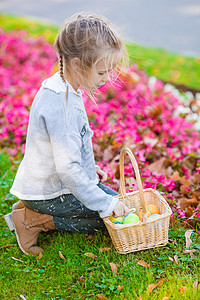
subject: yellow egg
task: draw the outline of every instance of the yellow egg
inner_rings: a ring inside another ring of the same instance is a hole
[[[153,204],[150,204],[146,206],[147,212],[147,218],[152,215],[157,214],[159,214],[159,210],[157,206]],[[142,218],[142,211],[140,211],[139,216],[140,221]]]
[[[114,218],[112,214],[109,218],[109,219],[112,223],[118,221],[118,222],[123,223],[123,221],[124,217],[122,216],[115,218]]]

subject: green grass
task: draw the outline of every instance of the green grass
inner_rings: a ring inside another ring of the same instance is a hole
[[[9,193],[15,175],[22,156],[18,157],[12,164],[7,155],[2,152],[0,156],[0,226],[1,230],[0,249],[1,254],[0,275],[0,299],[21,299],[20,295],[24,296],[26,300],[51,299],[97,299],[95,295],[100,294],[112,300],[135,299],[145,294],[142,299],[159,300],[168,295],[169,299],[200,299],[200,286],[197,291],[191,286],[196,278],[200,281],[199,269],[200,265],[199,255],[200,243],[200,237],[195,230],[191,237],[193,242],[190,248],[196,250],[194,259],[184,252],[185,246],[184,230],[177,220],[169,230],[169,242],[168,246],[122,255],[118,254],[115,250],[107,231],[91,235],[75,233],[48,232],[39,234],[38,244],[46,251],[41,259],[33,256],[27,256],[20,251],[16,239],[15,234],[10,232],[6,225],[3,216],[11,211],[12,204],[18,199]],[[154,75],[163,80],[168,81],[172,80],[176,83],[181,83],[193,88],[199,88],[200,73],[199,68],[200,62],[198,58],[192,58],[158,49],[149,48],[134,44],[127,44],[130,57],[138,63],[139,67],[144,69],[148,75]],[[56,26],[16,16],[0,14],[1,27],[6,30],[26,28],[34,37],[42,33],[48,41],[52,43],[58,31]],[[166,278],[161,287],[156,287],[149,296],[147,289],[149,284],[156,283],[159,278]],[[118,272],[113,276],[109,263],[118,264]],[[137,264],[138,260],[143,260],[149,264],[148,269]],[[178,254],[179,261],[178,265],[174,262],[170,261],[169,257],[173,257]],[[91,252],[96,255],[95,259],[84,256],[85,252]],[[103,253],[98,249],[110,246],[111,251]],[[66,260],[60,259],[59,252],[60,250]],[[179,291],[183,286],[187,287],[186,292]],[[119,285],[124,287],[121,291],[117,289]],[[4,247],[10,243],[11,247]]]
[[[164,81],[172,82],[175,84],[181,84],[187,86],[188,88],[200,90],[199,84],[200,80],[200,57],[190,57],[182,55],[177,53],[155,48],[142,46],[135,43],[125,42],[130,56],[131,61],[135,61],[141,69],[144,69],[148,76],[153,75],[160,79]],[[58,31],[58,27],[52,24],[45,23],[38,20],[13,15],[9,15],[1,13],[0,16],[0,21],[1,27],[8,31],[14,29],[23,29],[27,30],[30,34],[35,36],[40,35],[44,35],[47,41],[53,43],[53,42]]]
[[[199,271],[200,265],[199,255],[200,247],[200,242],[199,235],[194,231],[191,237],[193,242],[190,248],[196,250],[195,254],[195,258],[191,258],[189,254],[184,254],[185,246],[184,228],[179,227],[179,223],[174,224],[174,228],[170,228],[169,233],[170,242],[167,246],[123,255],[118,254],[115,250],[107,231],[103,232],[99,232],[94,235],[57,232],[40,233],[38,243],[45,251],[41,259],[34,256],[27,256],[20,251],[17,243],[15,234],[10,232],[4,220],[3,216],[11,211],[12,204],[18,199],[9,193],[21,157],[19,157],[12,163],[6,154],[0,153],[0,184],[1,188],[0,195],[0,219],[1,237],[0,241],[1,263],[0,267],[1,271],[0,289],[1,299],[19,299],[22,294],[27,300],[52,299],[97,299],[95,295],[100,294],[112,300],[135,299],[144,294],[143,300],[149,299],[158,300],[168,295],[169,299],[189,299],[191,300],[200,298],[200,286],[197,291],[191,286],[196,278],[200,279]],[[161,287],[156,287],[150,295],[147,293],[147,285],[155,283],[161,278],[166,278]],[[113,276],[109,263],[118,264],[118,272]],[[149,264],[148,269],[137,264],[138,260],[143,260]],[[173,257],[178,254],[179,263],[178,265],[174,262],[170,261],[168,257]],[[95,259],[84,256],[85,252],[91,252],[96,255]],[[100,248],[110,247],[111,251],[101,253]],[[66,260],[61,259],[59,255],[60,250]],[[179,292],[184,285],[186,288],[186,292]],[[119,285],[124,287],[121,291],[117,289]],[[13,246],[5,248],[9,244]],[[15,261],[13,258],[20,259]]]

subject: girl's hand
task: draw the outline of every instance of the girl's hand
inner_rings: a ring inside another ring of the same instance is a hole
[[[113,217],[116,218],[121,216],[125,216],[130,212],[128,207],[121,201],[118,201],[118,202],[114,210],[113,211]]]
[[[96,166],[96,170],[97,178],[102,182],[106,181],[108,176],[107,175],[104,171],[101,170],[99,166]]]

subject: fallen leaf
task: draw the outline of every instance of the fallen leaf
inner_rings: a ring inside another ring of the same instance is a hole
[[[147,288],[147,291],[148,289],[150,294],[157,286],[157,284],[153,283],[151,284],[149,284]]]
[[[195,258],[195,256],[191,251],[190,256],[190,257]]]
[[[103,155],[103,161],[106,160],[106,161],[110,161],[112,158],[113,160],[114,152],[113,150],[114,150],[112,145],[110,145],[104,150]]]
[[[170,178],[171,179],[175,181],[180,181],[185,187],[189,187],[191,184],[191,182],[184,176],[181,177],[178,171],[175,171]]]
[[[162,285],[166,279],[167,278],[160,278],[157,282],[157,284],[159,287],[162,286]]]
[[[93,258],[98,257],[94,254],[89,252],[90,253],[85,253],[84,255],[88,257]]]
[[[187,291],[187,287],[186,286],[182,286],[179,291],[180,292],[185,293]]]
[[[116,272],[117,274],[117,265],[113,263],[109,263],[110,266],[113,274],[113,277]]]
[[[93,236],[92,235],[88,235],[90,236],[86,237],[86,240],[93,240]]]
[[[179,201],[178,200],[181,210],[184,210],[188,207],[196,207],[198,204],[198,202],[196,198],[194,197],[190,199],[186,198],[180,198]]]
[[[154,138],[144,137],[144,139],[143,140],[146,145],[148,144],[152,145],[150,146],[153,147],[158,143],[158,139]]]
[[[38,256],[37,255],[36,259],[41,259],[43,255],[41,251]]]
[[[148,265],[145,261],[142,260],[140,260],[136,263],[144,267],[149,267],[149,263]]]
[[[84,279],[83,275],[82,274],[78,280],[76,281],[80,283],[85,280]]]
[[[96,296],[98,299],[107,300],[109,299],[105,297],[100,294],[98,294]]]
[[[186,248],[189,248],[192,242],[191,238],[190,240],[191,233],[192,235],[193,230],[188,230],[185,232],[186,244]]]
[[[123,286],[118,285],[118,286],[117,290],[121,291],[123,288]]]
[[[163,157],[159,159],[149,165],[148,168],[150,172],[154,172],[167,174],[168,160],[164,157]]]
[[[170,257],[169,256],[169,260],[173,262],[174,262],[174,259]]]
[[[102,253],[107,251],[111,251],[111,248],[100,248],[100,250]]]
[[[187,250],[182,251],[185,253],[192,253],[196,251],[195,249],[191,249],[190,251],[189,249]]]
[[[196,280],[193,282],[193,288],[196,289],[197,289],[198,285],[198,279],[194,279]]]
[[[107,272],[105,268],[103,264],[102,267],[107,274]]]
[[[169,297],[162,297],[164,298],[160,299],[161,300],[169,300]]]
[[[200,199],[200,189],[196,189],[198,190],[193,191],[192,196],[194,196],[198,202]]]
[[[195,258],[195,255],[192,253],[196,251],[195,249],[190,249],[192,250],[186,250],[182,251],[185,253],[189,253],[192,258]]]
[[[157,106],[151,107],[149,107],[148,113],[151,117],[155,117],[161,115],[161,114],[163,110],[163,106],[161,104],[157,104]]]
[[[62,255],[61,251],[59,251],[59,254],[60,258],[66,261],[65,257]]]
[[[21,260],[14,257],[10,257],[14,260],[19,261],[23,263],[24,261]]]
[[[20,295],[20,297],[21,299],[26,300],[26,298],[22,295]]]
[[[178,263],[178,256],[176,254],[174,257],[174,261],[175,261],[177,265]]]
[[[9,248],[13,246],[12,244],[8,244],[3,246],[4,249]]]

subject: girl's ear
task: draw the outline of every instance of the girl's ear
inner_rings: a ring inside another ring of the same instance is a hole
[[[76,70],[80,69],[80,59],[76,57],[77,58],[73,58],[71,61],[72,66],[74,69],[74,70],[78,71]]]

